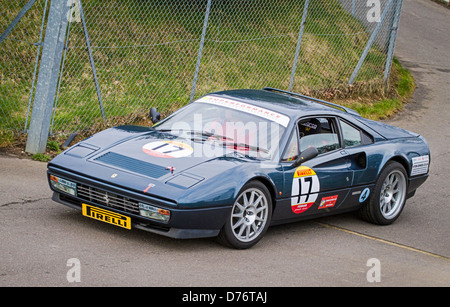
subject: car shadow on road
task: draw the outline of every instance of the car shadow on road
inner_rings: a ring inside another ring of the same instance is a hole
[[[64,231],[70,232],[73,236],[79,229],[83,229],[84,236],[83,237],[84,240],[104,240],[113,237],[119,241],[127,240],[127,244],[135,244],[139,246],[147,246],[150,248],[156,248],[176,250],[190,250],[219,247],[221,246],[212,238],[188,239],[176,239],[157,234],[137,228],[133,228],[129,230],[83,216],[79,210],[62,210],[57,214],[57,218],[65,221],[64,226]],[[88,236],[84,235],[88,232]]]
[[[189,252],[201,250],[234,250],[220,244],[216,238],[182,239],[176,239],[157,234],[140,229],[134,228],[130,230],[121,228],[110,224],[94,220],[84,216],[77,210],[69,210],[63,207],[53,216],[64,222],[61,231],[69,233],[74,240],[91,241],[84,243],[88,244],[98,245],[108,241],[114,240],[119,245],[125,245],[131,248],[135,247],[180,252]],[[350,213],[341,215],[303,221],[298,221],[281,225],[271,226],[268,230],[265,236],[253,249],[268,248],[272,245],[276,247],[287,246],[294,244],[299,240],[308,240],[318,235],[325,228],[322,224],[332,224],[336,221],[340,221],[344,220],[353,223],[362,223],[355,214]]]

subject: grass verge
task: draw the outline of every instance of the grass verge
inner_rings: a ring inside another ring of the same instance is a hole
[[[389,83],[389,88],[387,88],[382,80],[374,80],[367,82],[361,81],[354,84],[318,91],[311,91],[304,94],[332,102],[355,110],[363,117],[375,120],[382,120],[387,119],[403,109],[403,106],[411,99],[416,87],[414,78],[410,71],[403,67],[400,63],[398,59],[394,58]]]
[[[402,67],[398,59],[394,59],[391,74],[390,87],[387,89],[385,94],[375,98],[363,98],[356,100],[352,99],[341,103],[344,105],[354,109],[361,114],[361,116],[375,120],[380,120],[387,119],[403,109],[403,106],[411,99],[416,87],[413,76],[410,71]]]

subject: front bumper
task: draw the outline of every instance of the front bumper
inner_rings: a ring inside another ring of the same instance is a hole
[[[176,203],[154,198],[98,181],[94,179],[84,177],[79,175],[71,174],[66,171],[53,169],[48,171],[48,175],[52,174],[61,176],[76,183],[102,190],[117,196],[136,201],[136,202],[143,201],[159,207],[159,208],[169,210],[171,214],[169,222],[164,222],[148,218],[140,215],[139,211],[133,210],[126,206],[111,206],[101,202],[97,199],[89,199],[85,197],[73,196],[54,189],[50,186],[53,191],[53,199],[54,201],[81,211],[83,203],[127,216],[131,218],[131,222],[132,228],[136,228],[172,238],[185,239],[195,238],[214,237],[218,235],[230,213],[231,206],[212,207],[202,208],[179,208]]]

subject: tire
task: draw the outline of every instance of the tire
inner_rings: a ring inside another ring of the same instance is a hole
[[[407,189],[407,175],[404,167],[399,162],[391,161],[386,164],[379,176],[374,187],[373,193],[368,202],[360,210],[360,214],[363,219],[372,223],[380,225],[388,225],[393,223],[400,215],[405,205]]]
[[[241,190],[234,202],[229,216],[225,224],[221,230],[218,237],[219,241],[224,245],[238,249],[244,249],[252,247],[262,239],[268,228],[271,220],[272,212],[272,200],[269,191],[265,185],[258,181],[254,181],[246,184]]]

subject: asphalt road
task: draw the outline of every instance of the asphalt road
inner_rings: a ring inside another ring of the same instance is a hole
[[[369,224],[350,214],[274,227],[270,228],[265,238],[252,249],[240,251],[225,248],[210,239],[188,240],[175,240],[138,230],[125,230],[81,216],[79,212],[53,202],[45,177],[46,164],[23,159],[0,157],[0,286],[213,286],[268,287],[337,286],[450,286],[449,193],[449,172],[450,116],[449,112],[450,64],[448,53],[450,46],[450,33],[448,29],[450,11],[428,0],[405,0],[395,55],[414,73],[418,87],[413,100],[404,111],[390,122],[398,126],[418,132],[426,137],[432,150],[431,177],[408,203],[401,216],[393,225],[381,227]],[[375,267],[369,259],[379,260],[379,282],[369,282],[367,277]],[[79,266],[67,266],[74,258],[78,260]],[[80,267],[79,276],[71,270]]]

